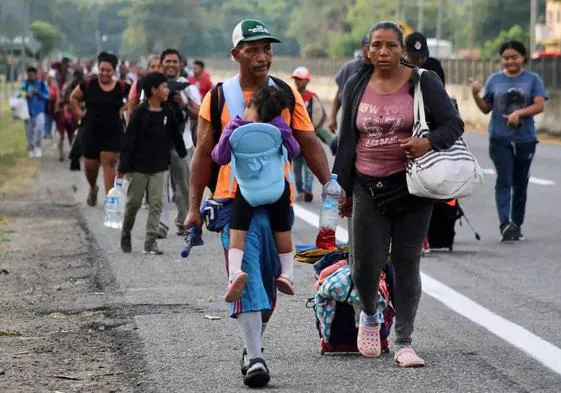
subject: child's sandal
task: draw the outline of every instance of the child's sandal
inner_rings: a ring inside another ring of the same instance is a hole
[[[276,285],[279,292],[289,295],[295,295],[295,288],[291,280],[285,275],[280,275],[276,280]]]
[[[243,272],[239,272],[229,284],[224,298],[226,302],[230,303],[235,301],[241,298],[242,293],[247,283],[248,277],[247,273]]]

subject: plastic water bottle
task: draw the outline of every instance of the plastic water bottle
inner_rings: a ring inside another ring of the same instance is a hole
[[[330,250],[336,249],[336,239],[335,234],[339,217],[339,202],[342,191],[340,186],[337,181],[337,174],[331,174],[330,180],[326,185],[321,207],[319,231],[316,240],[316,246],[321,249]]]
[[[114,187],[109,191],[105,199],[104,210],[105,215],[104,222],[105,227],[117,229],[122,229],[126,199],[123,187],[124,179],[116,179]]]
[[[191,248],[195,246],[201,246],[205,244],[202,238],[202,229],[195,227],[193,227],[188,230],[186,235],[184,239],[185,243],[183,250],[181,252],[181,257],[186,258],[189,256]]]

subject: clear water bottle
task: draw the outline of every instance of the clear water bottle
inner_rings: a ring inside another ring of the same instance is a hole
[[[105,214],[104,223],[105,227],[117,229],[122,229],[126,199],[123,186],[124,180],[119,178],[115,180],[115,185],[108,193],[105,199],[104,210],[104,216]]]
[[[327,250],[332,250],[336,248],[336,239],[335,234],[339,217],[339,202],[342,191],[340,186],[337,181],[337,175],[332,173],[329,182],[326,184],[322,202],[320,217],[319,230],[316,240],[316,247]]]

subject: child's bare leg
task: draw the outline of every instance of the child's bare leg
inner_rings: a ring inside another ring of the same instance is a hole
[[[275,238],[279,254],[293,253],[293,247],[292,242],[291,231],[287,231],[285,232],[275,232]]]
[[[292,240],[290,231],[285,232],[275,232],[275,237],[281,265],[281,275],[277,280],[277,287],[280,292],[290,295],[294,295],[295,293],[293,282],[293,278],[294,258]]]
[[[245,240],[247,233],[247,231],[234,229],[230,229],[230,244],[229,249],[237,249],[242,251],[244,250]]]
[[[229,302],[233,302],[239,299],[247,282],[247,274],[241,270],[244,252],[244,245],[247,231],[231,229],[230,232],[230,246],[228,252],[228,265],[229,283],[225,297],[225,301]]]

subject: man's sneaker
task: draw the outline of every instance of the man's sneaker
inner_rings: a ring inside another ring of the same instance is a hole
[[[509,224],[512,226],[512,240],[515,241],[519,241],[524,240],[524,237],[521,231],[521,227],[514,223]]]
[[[42,149],[38,147],[34,149],[34,154],[36,158],[41,158],[42,156]]]
[[[157,255],[161,255],[164,253],[163,252],[159,250],[156,240],[146,240],[144,244],[144,254]]]
[[[263,358],[256,358],[250,360],[244,380],[244,384],[249,387],[254,388],[263,387],[267,385],[270,380],[270,376],[269,371],[265,362]]]
[[[122,230],[121,235],[121,248],[124,253],[132,253],[131,235],[130,231]]]
[[[304,195],[304,201],[310,203],[308,202],[312,202],[314,196],[312,192],[305,192]]]
[[[505,224],[501,224],[499,228],[501,236],[502,236],[503,233],[508,226],[509,224],[507,223]]]
[[[519,241],[524,239],[524,237],[521,231],[521,229],[518,225],[514,223],[509,223],[503,230],[501,234],[501,241],[505,242],[506,241]]]

